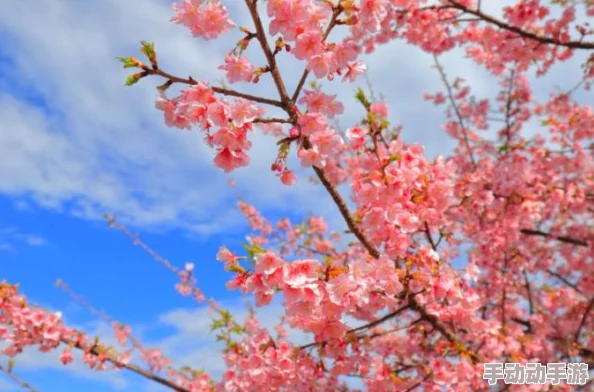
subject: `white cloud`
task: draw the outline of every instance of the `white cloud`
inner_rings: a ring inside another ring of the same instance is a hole
[[[131,3],[112,0],[98,3],[80,2],[57,4],[50,0],[41,0],[33,8],[18,2],[3,2],[0,6],[0,29],[3,33],[3,47],[11,62],[2,66],[7,77],[1,80],[0,143],[3,159],[0,165],[0,192],[17,197],[29,196],[40,206],[70,212],[79,217],[97,219],[106,211],[115,211],[127,222],[143,226],[180,227],[205,234],[233,229],[242,223],[237,214],[229,212],[228,205],[236,200],[221,172],[212,166],[213,152],[202,143],[200,132],[182,133],[165,127],[160,113],[154,109],[156,80],[147,80],[131,89],[123,86],[125,75],[114,57],[137,53],[139,39],[154,39],[163,67],[181,75],[191,74],[195,77],[215,81],[217,63],[237,37],[231,35],[223,44],[209,45],[192,38],[187,30],[168,22],[171,12],[166,2],[155,0],[144,2],[141,9]],[[322,193],[304,180],[300,186],[290,189],[283,186],[268,169],[275,156],[274,140],[257,135],[252,152],[252,166],[236,175],[239,190],[251,201],[271,209],[292,210],[295,205],[308,205]],[[43,104],[36,106],[22,97],[32,95]],[[20,199],[17,204],[21,209],[28,204]],[[9,15],[20,15],[18,22]]]
[[[49,245],[49,242],[44,238],[39,235],[32,233],[26,233],[21,231],[15,227],[0,227],[0,251],[5,251],[16,252],[19,247],[23,245],[36,247]]]
[[[56,2],[52,0],[38,0],[34,8],[24,2],[0,2],[0,26],[3,54],[7,60],[0,64],[0,123],[2,127],[0,134],[0,192],[14,196],[20,209],[27,206],[27,197],[42,206],[65,211],[84,218],[98,219],[105,211],[117,212],[126,222],[146,227],[180,227],[202,235],[241,229],[244,221],[228,208],[235,198],[222,173],[211,165],[213,153],[201,140],[200,132],[182,133],[165,127],[160,114],[153,108],[156,80],[144,80],[132,88],[122,86],[127,72],[122,71],[114,57],[138,53],[138,40],[145,39],[155,42],[162,67],[176,74],[214,81],[222,76],[215,68],[241,35],[233,33],[214,43],[194,39],[186,29],[169,22],[171,1],[146,0],[140,8],[133,2],[110,0],[99,2]],[[443,90],[430,56],[401,42],[392,42],[366,58],[376,95],[383,94],[390,103],[393,123],[404,125],[403,139],[423,143],[429,156],[448,153],[454,144],[440,128],[443,121],[442,109],[422,100],[422,93]],[[336,209],[322,189],[308,183],[304,174],[296,187],[283,187],[268,169],[275,156],[274,139],[255,135],[251,166],[234,174],[238,188],[248,201],[273,212],[313,212],[329,214],[331,223],[342,223]],[[493,78],[463,56],[460,50],[442,56],[442,62],[450,78],[465,76],[479,97],[493,96],[497,90]],[[362,112],[352,99],[354,85],[325,81],[324,85],[343,99],[348,108],[340,121],[345,128],[360,119]],[[304,66],[283,56],[279,63],[291,91]],[[536,88],[539,97],[545,97],[553,83],[565,85],[567,68],[557,67],[553,75]],[[275,97],[276,93],[268,77],[259,84],[236,87],[261,95]],[[251,25],[241,3],[230,3],[232,15],[240,25]],[[513,2],[484,3],[486,11],[498,16],[502,6]],[[263,60],[256,44],[247,51],[257,65]],[[341,38],[340,31],[330,38]]]
[[[7,78],[0,81],[0,124],[4,125],[0,137],[0,192],[17,197],[21,209],[27,204],[21,197],[28,196],[39,205],[72,213],[83,218],[97,219],[106,211],[115,211],[126,221],[141,226],[180,227],[206,235],[236,229],[243,221],[227,207],[235,199],[221,172],[211,166],[212,151],[202,143],[200,132],[182,133],[164,127],[160,113],[153,108],[155,80],[145,80],[132,88],[122,86],[125,75],[115,60],[116,56],[137,53],[139,39],[154,40],[163,68],[180,75],[188,75],[213,81],[219,76],[215,67],[239,36],[233,34],[214,44],[193,39],[186,29],[168,22],[171,12],[167,1],[147,0],[140,9],[135,3],[110,0],[99,2],[55,2],[51,0],[39,0],[34,8],[20,2],[0,2],[0,27],[3,49],[12,64],[1,66]],[[436,78],[429,66],[420,68],[416,62],[426,62],[422,54],[400,43],[368,58],[372,81],[378,93],[384,93],[392,105],[394,122],[406,124],[405,139],[422,141],[432,155],[443,151],[449,141],[439,129],[442,114],[419,98]],[[296,187],[283,187],[268,169],[276,154],[274,140],[257,134],[254,138],[251,166],[236,173],[237,187],[249,202],[276,212],[312,212],[328,214],[331,223],[342,225],[336,210],[322,188],[309,184],[304,175]],[[354,85],[324,82],[330,91],[336,91],[348,106],[340,124],[347,126],[360,119],[362,112],[353,102]],[[280,64],[291,89],[302,69],[303,64],[283,59]],[[270,81],[265,78],[259,85],[247,86],[246,90],[274,97],[275,92]],[[44,104],[36,106],[22,96],[32,96]],[[247,15],[232,6],[232,15]],[[383,88],[388,78],[393,90]],[[255,55],[255,64],[263,56]]]
[[[215,342],[215,333],[210,333],[210,326],[212,318],[210,309],[206,307],[194,309],[176,309],[165,313],[159,316],[159,323],[173,328],[174,332],[167,337],[154,344],[159,347],[180,365],[185,365],[203,369],[215,377],[219,377],[226,368],[220,351],[225,345]],[[278,324],[284,311],[280,301],[275,301],[268,306],[256,309],[256,317],[259,321],[261,327],[268,328],[274,336],[273,327]],[[224,301],[220,305],[225,309],[231,312],[235,320],[241,324],[248,314],[247,302],[243,300]],[[287,339],[295,344],[302,344],[308,342],[307,335],[294,330],[288,329],[289,335]]]

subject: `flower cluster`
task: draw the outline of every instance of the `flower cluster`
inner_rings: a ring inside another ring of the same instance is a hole
[[[339,236],[322,217],[311,216],[296,224],[285,217],[273,225],[255,207],[243,201],[238,204],[252,231],[243,255],[222,246],[216,257],[232,275],[227,287],[253,296],[257,306],[267,306],[278,296],[284,309],[276,338],[251,315],[240,326],[224,311],[210,304],[222,317],[213,323],[226,347],[223,355],[227,368],[218,383],[202,372],[177,370],[158,349],[139,349],[150,373],[131,365],[131,349],[118,354],[64,325],[59,315],[28,305],[13,285],[0,284],[0,339],[9,343],[4,353],[14,357],[31,345],[48,352],[65,344],[60,360],[65,364],[74,361],[73,350],[82,349],[85,363],[97,370],[126,368],[173,389],[184,391],[345,391],[355,389],[344,378],[356,377],[368,390],[487,391],[490,386],[481,378],[482,362],[566,362],[568,357],[590,364],[594,356],[594,279],[587,273],[593,264],[594,116],[591,106],[580,104],[572,94],[581,87],[589,88],[594,76],[594,54],[587,57],[578,87],[537,100],[531,75],[544,76],[554,65],[572,58],[576,50],[594,50],[591,28],[579,24],[577,2],[564,1],[559,12],[539,0],[521,0],[501,10],[501,18],[486,13],[478,0],[270,0],[263,2],[244,1],[254,26],[237,28],[244,36],[219,67],[230,84],[242,82],[260,83],[269,76],[279,96],[266,98],[171,75],[159,69],[153,45],[142,44],[151,67],[134,58],[121,59],[126,68],[140,68],[128,84],[150,75],[165,78],[156,103],[168,126],[189,130],[194,126],[205,131],[205,142],[216,151],[214,164],[226,172],[249,165],[250,132],[260,131],[277,139],[278,155],[270,168],[285,185],[295,184],[298,175],[286,165],[293,153],[304,168],[311,168],[349,230]],[[455,142],[452,156],[429,159],[421,145],[404,143],[399,126],[391,126],[388,102],[369,99],[361,89],[355,95],[364,110],[362,121],[341,132],[330,122],[345,111],[344,98],[325,93],[316,83],[304,90],[307,77],[355,81],[367,68],[358,57],[394,40],[401,40],[433,55],[444,89],[423,97],[446,111],[443,132]],[[174,5],[174,22],[186,26],[196,36],[211,41],[234,27],[221,0],[187,0]],[[479,97],[463,79],[449,80],[437,56],[459,47],[474,63],[485,68],[500,84],[493,96]],[[195,285],[195,266],[188,263],[178,274],[181,281],[175,288],[182,294],[204,299]],[[289,55],[304,68],[291,93],[277,59]],[[134,344],[129,327],[113,324],[119,345]],[[287,327],[312,339],[300,346],[289,339]],[[164,92],[176,82],[187,85],[176,98],[168,98]],[[261,50],[265,64],[252,65],[247,48]],[[282,113],[282,117],[265,118],[264,104]],[[513,390],[538,391],[538,385],[515,386]],[[265,6],[270,23],[266,26],[258,8]],[[332,31],[342,29],[343,38],[332,41]],[[590,0],[583,6],[586,16],[594,12]]]

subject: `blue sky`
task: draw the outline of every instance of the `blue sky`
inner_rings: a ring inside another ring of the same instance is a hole
[[[162,69],[215,82],[222,76],[215,68],[240,37],[233,34],[220,41],[204,43],[193,38],[184,28],[171,24],[170,0],[124,1],[118,0],[36,1],[0,0],[0,214],[0,253],[3,278],[17,283],[33,301],[63,312],[68,322],[111,339],[108,329],[54,286],[56,279],[62,279],[97,308],[134,327],[149,344],[159,345],[177,361],[218,372],[222,369],[213,340],[207,335],[208,319],[205,311],[172,290],[177,279],[117,231],[110,230],[100,216],[111,211],[153,247],[180,267],[187,261],[195,262],[199,284],[205,293],[241,315],[245,315],[242,299],[223,288],[228,276],[214,257],[221,243],[238,249],[247,228],[235,206],[236,196],[226,184],[227,178],[210,164],[213,156],[197,131],[186,133],[166,128],[154,105],[156,80],[145,80],[130,89],[123,85],[127,72],[114,60],[116,56],[137,55],[139,40],[154,40]],[[393,123],[404,125],[404,140],[424,143],[428,155],[447,154],[453,144],[440,129],[444,113],[421,99],[422,93],[441,90],[438,74],[432,68],[431,56],[396,42],[375,56],[366,58],[376,95],[383,94],[391,105]],[[284,188],[268,169],[274,158],[274,140],[257,134],[252,151],[252,165],[233,174],[239,192],[273,219],[288,214],[296,219],[311,212],[325,215],[333,228],[343,228],[336,210],[320,188],[307,182],[307,172],[299,171],[299,185]],[[148,384],[134,376],[93,373],[79,363],[64,368],[51,356],[28,352],[16,363],[15,372],[44,392],[85,391],[152,391]],[[466,76],[479,97],[496,91],[484,72],[454,54],[441,59],[451,77]],[[346,127],[358,120],[361,113],[351,98],[356,85],[323,82],[325,87],[341,96],[347,109],[339,124]],[[280,61],[291,86],[303,65]],[[259,312],[264,323],[271,326],[280,309],[278,303]],[[236,88],[275,97],[265,79],[261,85]],[[0,376],[0,391],[14,391],[14,385]],[[246,14],[230,8],[235,20],[247,25]],[[564,81],[560,70],[554,80]]]

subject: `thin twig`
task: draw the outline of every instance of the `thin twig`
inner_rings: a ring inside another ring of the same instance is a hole
[[[476,168],[477,166],[470,143],[468,136],[467,129],[457,103],[456,103],[452,89],[444,70],[439,61],[437,56],[433,55],[434,62],[437,69],[440,75],[441,79],[445,86],[448,94],[449,101],[453,108],[457,118],[459,124],[462,129],[463,139],[472,165]]]
[[[590,313],[594,307],[594,297],[592,297],[588,304],[588,305],[584,313],[577,330],[576,331],[574,337],[574,342],[578,342],[581,332],[586,323],[587,320]]]
[[[209,87],[216,93],[228,96],[232,96],[246,99],[251,101],[270,105],[283,108],[283,104],[279,101],[262,97],[252,95],[248,94],[225,88],[214,86]],[[191,77],[185,78],[178,77],[170,74],[159,69],[151,69],[147,67],[145,70],[150,74],[160,76],[167,79],[173,83],[179,83],[191,85],[196,85],[198,82]]]
[[[588,247],[588,243],[585,241],[566,236],[555,236],[549,233],[544,232],[539,230],[527,229],[521,229],[522,234],[539,236],[547,238],[551,238],[566,243],[584,247]]]
[[[40,391],[32,386],[27,382],[18,377],[11,370],[4,368],[1,364],[0,367],[0,372],[1,372],[7,375],[8,377],[22,388],[30,392],[40,392]]]
[[[323,41],[325,41],[336,24],[338,16],[343,12],[339,5],[338,7],[333,10],[332,16],[330,21],[323,35]],[[301,90],[303,87],[309,74],[309,70],[305,69],[292,96],[291,95],[291,100],[293,103],[296,102]]]

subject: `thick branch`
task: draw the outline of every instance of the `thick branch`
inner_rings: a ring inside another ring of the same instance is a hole
[[[331,196],[338,208],[349,229],[367,250],[372,257],[376,259],[380,257],[380,252],[373,246],[358,227],[351,216],[346,204],[338,192],[327,178],[322,169],[314,166],[314,170],[319,179]]]
[[[455,334],[448,330],[444,327],[436,316],[427,312],[423,306],[418,303],[414,297],[409,298],[409,302],[411,309],[417,311],[425,321],[429,322],[433,327],[437,330],[449,341],[455,344],[459,350],[461,348],[467,349],[465,345]],[[470,359],[475,363],[481,362],[477,354],[468,350],[464,352],[470,357]]]
[[[288,102],[288,94],[282,78],[277,65],[275,57],[268,44],[265,31],[257,9],[257,4],[256,0],[245,0],[246,5],[248,8],[256,29],[257,38],[267,60],[269,68],[280,97],[282,103],[281,107],[285,107]]]
[[[271,51],[269,46],[266,40],[266,36],[257,9],[256,0],[244,0],[248,8],[254,22],[257,32],[257,37],[268,62],[268,66],[272,75],[280,96],[280,106],[290,117],[294,126],[297,122],[297,116],[293,112],[292,107],[293,101],[297,98],[299,91],[307,77],[307,70],[303,76],[298,87],[293,95],[294,99],[289,99],[280,73],[277,67],[274,55]],[[326,176],[323,169],[315,166],[313,168],[317,176],[332,198],[352,233],[354,234],[363,246],[373,258],[377,259],[381,256],[379,250],[373,246],[356,224],[351,216],[346,204],[336,189],[330,182]],[[478,362],[478,356],[468,350],[463,342],[452,332],[448,330],[442,325],[437,317],[427,312],[423,306],[415,300],[413,296],[409,296],[409,308],[414,310],[420,314],[422,319],[430,323],[434,328],[442,333],[450,342],[454,342],[459,350],[469,356],[474,363]],[[333,9],[333,17],[324,35],[324,40],[336,23],[336,19],[342,11],[340,5]],[[309,148],[310,144],[306,137],[303,143],[303,148]],[[403,295],[410,294],[406,288]],[[383,318],[373,322],[381,322]]]

